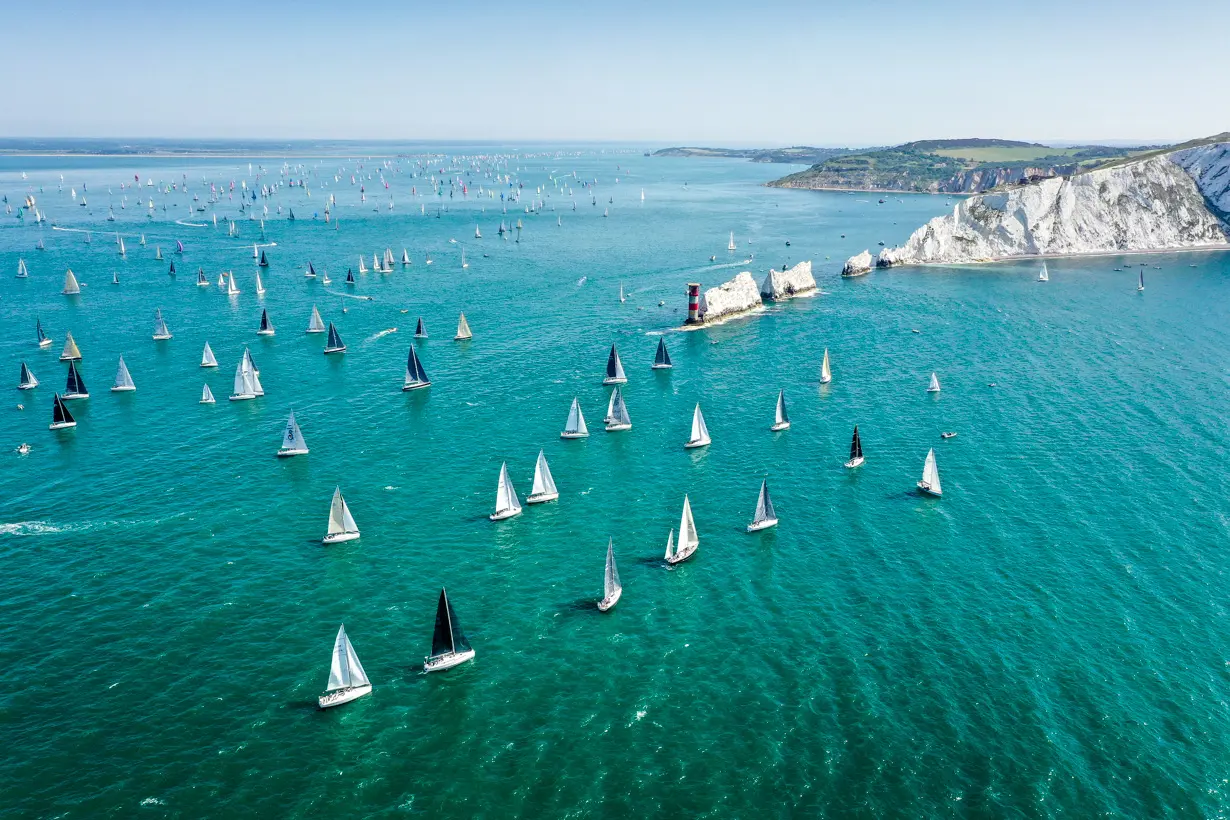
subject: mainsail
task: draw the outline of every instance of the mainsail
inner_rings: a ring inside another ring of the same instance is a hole
[[[754,526],[763,524],[769,521],[775,521],[776,517],[769,491],[767,487],[767,479],[762,480],[762,484],[758,498],[757,505],[752,524]]]
[[[326,332],[326,328],[315,304],[313,305],[312,312],[306,333],[321,333]]]
[[[409,351],[403,385],[403,391],[429,386],[430,382],[412,344]]]
[[[603,383],[612,384],[626,383],[627,379],[615,345],[612,344],[606,368],[606,377]]]
[[[80,287],[76,278],[71,269],[67,269],[65,277],[65,283],[62,292],[65,295],[74,295],[80,293]]]
[[[498,481],[496,506],[495,511],[497,515],[521,511],[521,505],[508,474],[506,461],[502,465]]]
[[[936,373],[931,374],[929,385],[926,392],[940,392],[941,388]]]
[[[850,460],[864,457],[861,445],[861,441],[857,424],[854,429],[853,435],[850,448]]]
[[[308,453],[308,448],[306,442],[292,410],[289,416],[284,433],[281,450],[296,453]]]
[[[38,385],[38,381],[29,369],[24,361],[21,364],[19,389],[27,389],[32,388]]]
[[[328,527],[328,535],[333,536],[345,533],[359,534],[358,528],[340,491],[340,487],[336,487],[330,508]]]
[[[328,328],[328,337],[324,353],[342,352],[346,350],[345,344],[343,343],[337,330],[334,324],[330,322]]]
[[[696,447],[709,444],[711,440],[704,419],[699,403],[695,406],[692,422],[691,432],[688,445],[692,447]]]
[[[820,381],[823,384],[831,382],[832,379],[828,349],[826,348],[824,352]]]
[[[471,648],[459,624],[454,610],[447,596],[446,590],[442,588],[438,604],[431,653],[432,658],[469,651]]]
[[[588,436],[588,430],[578,400],[574,397],[569,413],[563,433],[568,436],[575,437]]]
[[[121,354],[119,361],[117,372],[112,390],[114,392],[132,391],[136,389],[135,384]]]
[[[788,424],[789,420],[786,404],[784,397],[784,390],[779,390],[779,395],[777,401],[775,413],[775,425]]]
[[[653,367],[655,369],[662,369],[671,368],[673,365],[663,339],[660,336]]]
[[[940,495],[942,491],[938,469],[933,448],[930,448],[926,459],[922,479],[920,486],[925,485],[924,489],[935,495]]]
[[[423,320],[420,316],[417,321],[416,328],[414,335],[417,338],[426,338],[428,337]]]
[[[616,596],[622,589],[613,551],[613,538],[609,540],[604,581],[604,600],[609,600]]]
[[[544,451],[540,450],[536,463],[531,494],[532,496],[559,494],[545,456]]]
[[[262,309],[262,313],[260,323],[258,330],[258,335],[274,335],[274,329],[268,317],[266,309]]]
[[[342,625],[337,635],[333,652],[329,680],[327,688],[329,691],[371,685],[369,680]]]
[[[459,318],[455,340],[466,340],[472,338],[472,333],[465,316],[464,312],[462,312],[459,317]]]

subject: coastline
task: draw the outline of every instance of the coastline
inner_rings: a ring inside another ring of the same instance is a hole
[[[819,191],[856,193],[911,194],[915,195],[972,197],[987,192],[967,192],[917,191],[893,189],[877,189],[822,186],[814,186],[776,185],[772,182],[763,183],[764,187],[788,190]]]
[[[1128,250],[1104,251],[1064,254],[1037,254],[997,257],[961,262],[902,263],[883,267],[876,265],[874,270],[888,270],[912,267],[943,267],[992,265],[1015,261],[1046,260],[1053,260],[1143,255],[1155,255],[1171,253],[1210,252],[1223,252],[1230,251],[1230,242],[1224,244],[1191,246],[1175,248],[1163,248]]]

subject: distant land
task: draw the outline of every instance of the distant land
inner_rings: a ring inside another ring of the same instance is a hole
[[[893,147],[841,152],[814,164],[808,169],[771,182],[769,186],[787,188],[938,193],[979,193],[1004,185],[1070,175],[1130,159],[1167,146],[1117,147],[1098,145],[1059,148],[1033,143],[996,139],[960,139],[916,141]]]
[[[735,149],[700,147],[674,147],[658,150],[651,155],[657,157],[709,157],[747,159],[756,162],[771,163],[816,164],[838,156],[854,153],[854,149],[844,148],[823,148],[807,146],[793,146],[793,147],[769,149]]]

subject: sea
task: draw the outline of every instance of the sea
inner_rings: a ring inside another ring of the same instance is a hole
[[[1050,260],[1045,284],[1037,262],[886,270],[842,280],[845,258],[899,242],[954,202],[941,196],[781,190],[763,185],[798,166],[648,155],[633,145],[296,146],[295,153],[0,157],[0,186],[14,212],[0,215],[0,366],[8,388],[0,416],[0,814],[15,817],[1096,817],[1224,817],[1230,807],[1230,452],[1230,255],[1201,253]],[[688,282],[706,287],[810,259],[820,291],[714,327],[684,333]],[[374,687],[371,696],[321,712],[335,634],[343,623]],[[477,657],[446,673],[423,673],[442,587]],[[489,520],[503,463],[523,500],[542,451],[561,495],[502,523]],[[76,429],[47,430],[68,367],[57,358],[71,331],[90,398],[69,402]],[[615,344],[626,370],[631,431],[604,433],[606,359]],[[688,497],[700,538],[694,559],[669,568],[661,558]],[[323,546],[331,496],[340,486],[362,538]],[[246,348],[259,367],[264,397],[229,403],[235,370]],[[598,612],[609,540],[625,589],[613,611]],[[324,336],[304,333],[314,305],[343,337],[345,354],[323,356]],[[780,525],[747,534],[762,480],[767,481]],[[292,410],[311,454],[275,456]],[[574,396],[590,425],[587,440],[559,438]],[[943,498],[916,492],[928,451],[935,450]],[[684,450],[697,403],[713,439],[709,448]],[[412,345],[433,385],[401,392]],[[109,392],[122,354],[138,390]],[[771,433],[778,391],[784,391],[792,428]],[[867,463],[844,469],[856,424]],[[398,261],[388,273],[369,270],[387,247]],[[27,194],[47,221],[16,217]],[[662,339],[675,367],[649,369]],[[61,295],[67,268],[81,281],[80,296]],[[151,340],[158,309],[174,338]],[[215,282],[231,271],[241,293],[230,297]],[[41,384],[16,390],[23,361]],[[474,339],[452,340],[463,311]],[[207,341],[220,367],[198,366]],[[255,335],[265,310],[277,335]],[[819,383],[826,349],[834,379]],[[54,342],[37,347],[36,320]]]

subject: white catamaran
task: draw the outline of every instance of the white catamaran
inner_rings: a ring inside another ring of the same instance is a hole
[[[605,430],[609,432],[629,430],[632,424],[628,411],[620,390],[616,386],[611,395],[605,420]]]
[[[541,449],[536,462],[531,493],[526,498],[526,504],[534,504],[552,501],[558,499],[559,494],[544,453]]]
[[[285,428],[282,445],[277,454],[280,457],[287,457],[308,454],[309,450],[292,409]]]
[[[319,708],[324,709],[347,703],[372,692],[372,686],[342,625],[336,637],[332,655],[330,674],[326,693],[318,697]]]
[[[604,578],[604,596],[597,605],[599,610],[605,612],[614,607],[621,597],[622,587],[618,573],[613,548],[613,538],[609,540]]]
[[[698,547],[699,541],[692,514],[689,498],[685,495],[678,540],[678,544],[673,544],[670,535],[668,539],[665,558],[668,563],[674,565],[687,560],[693,556]]]
[[[925,462],[922,479],[917,484],[920,491],[928,495],[939,497],[942,495],[942,490],[933,447],[928,452]]]
[[[340,487],[336,487],[330,506],[327,534],[322,538],[322,543],[330,544],[353,540],[360,537],[360,533],[356,523],[340,491]]]
[[[774,432],[778,432],[790,429],[790,422],[784,397],[784,390],[779,390],[779,395],[777,399],[775,411],[775,420],[770,429]]]
[[[693,449],[707,446],[712,443],[699,403],[697,403],[695,407],[693,416],[690,436],[688,440],[684,445],[685,449]]]
[[[506,462],[502,464],[497,486],[497,495],[495,511],[488,517],[493,521],[499,521],[519,515],[522,511],[522,507],[508,474]]]
[[[452,668],[473,658],[475,654],[461,628],[454,610],[447,596],[446,590],[442,588],[438,604],[433,634],[431,654],[425,658],[424,667],[425,672],[443,671]]]
[[[577,399],[574,396],[564,430],[561,432],[560,437],[564,439],[574,439],[588,437],[589,433],[585,420]]]
[[[606,367],[606,374],[603,380],[603,385],[612,385],[625,384],[627,380],[625,372],[621,362],[615,345],[612,344]]]
[[[755,532],[776,526],[778,522],[767,485],[767,479],[763,479],[760,489],[756,508],[752,522],[747,525],[747,532]]]

